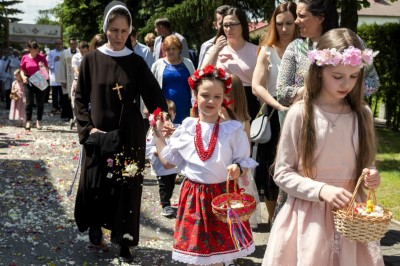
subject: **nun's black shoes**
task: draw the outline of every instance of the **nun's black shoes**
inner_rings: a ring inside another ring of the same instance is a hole
[[[95,245],[99,245],[102,242],[103,234],[100,226],[91,226],[89,229],[89,239],[91,243]]]
[[[123,245],[121,245],[120,250],[119,259],[121,262],[125,262],[129,263],[133,261],[133,256],[130,250],[130,247]]]

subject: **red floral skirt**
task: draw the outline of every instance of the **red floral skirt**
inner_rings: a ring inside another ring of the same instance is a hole
[[[205,265],[227,261],[246,256],[250,254],[254,251],[254,245],[252,236],[245,232],[247,246],[241,245],[240,249],[236,248],[231,237],[229,228],[227,224],[218,220],[216,216],[212,213],[211,200],[221,194],[226,192],[226,183],[210,184],[201,184],[185,179],[181,189],[175,229],[174,234],[174,242],[172,258],[175,260],[192,264]],[[246,229],[251,234],[250,226],[248,222],[244,222]],[[229,191],[233,191],[233,183]]]

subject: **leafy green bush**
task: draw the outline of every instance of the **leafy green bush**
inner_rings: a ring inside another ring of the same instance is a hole
[[[399,130],[400,126],[400,52],[399,48],[400,40],[400,23],[386,23],[382,25],[373,24],[371,25],[363,25],[358,28],[358,34],[364,41],[369,48],[379,51],[378,56],[373,61],[380,79],[381,85],[377,93],[368,99],[371,105],[372,101],[372,97],[375,97],[374,102],[378,103],[381,98],[386,104],[386,112],[387,126],[394,130]]]

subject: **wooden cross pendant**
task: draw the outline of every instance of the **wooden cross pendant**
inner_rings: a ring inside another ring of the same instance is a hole
[[[122,85],[118,85],[118,83],[116,83],[116,86],[111,89],[113,90],[117,90],[118,95],[120,100],[122,100],[122,96],[120,90],[124,88],[123,87]]]

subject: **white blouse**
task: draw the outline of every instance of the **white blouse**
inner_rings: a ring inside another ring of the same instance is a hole
[[[182,122],[182,125],[177,128],[171,137],[169,145],[164,148],[161,154],[168,162],[177,166],[181,171],[181,173],[194,182],[210,184],[225,182],[228,174],[227,168],[230,164],[238,162],[244,168],[253,168],[257,166],[257,162],[250,158],[250,151],[248,139],[243,127],[240,122],[232,120],[220,123],[219,133],[215,149],[211,157],[207,161],[202,161],[199,157],[195,148],[194,142],[195,130],[198,119],[189,117]],[[209,123],[201,122],[201,124],[204,149],[208,150],[208,145],[210,140],[214,125]]]
[[[266,47],[265,45],[265,51],[267,55],[269,64],[268,69],[268,77],[266,83],[266,87],[271,95],[276,98],[276,87],[279,70],[281,62],[281,59],[278,54],[275,48],[267,45]]]

